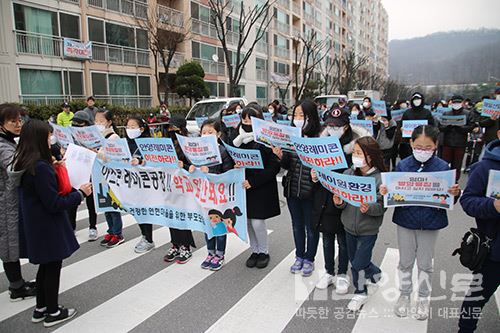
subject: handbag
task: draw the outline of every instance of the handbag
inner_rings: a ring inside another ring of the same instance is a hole
[[[68,194],[72,191],[72,185],[71,185],[67,169],[66,168],[63,164],[54,164],[54,168],[56,175],[58,186],[58,193],[60,196],[64,196]]]
[[[462,265],[474,272],[476,272],[480,270],[489,253],[493,239],[487,236],[486,234],[475,228],[469,228],[471,229],[464,234],[460,247],[453,251],[452,256],[459,255],[459,259]]]

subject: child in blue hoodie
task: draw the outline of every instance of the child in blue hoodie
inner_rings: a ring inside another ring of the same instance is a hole
[[[398,270],[400,289],[400,296],[394,308],[395,314],[400,317],[406,317],[409,313],[411,301],[410,297],[413,288],[412,281],[412,272],[415,261],[417,260],[419,292],[415,315],[417,320],[427,320],[429,310],[429,299],[431,292],[431,277],[433,270],[433,260],[436,241],[440,230],[448,225],[447,213],[445,209],[429,207],[413,206],[395,207],[393,221],[397,226],[398,247],[400,256]],[[439,133],[435,126],[418,126],[413,132],[410,142],[413,154],[399,162],[396,168],[395,172],[433,172],[449,170],[448,163],[435,155],[438,145]],[[455,184],[447,191],[457,199],[460,194],[459,184]],[[387,187],[383,184],[380,189],[382,196],[387,194]]]
[[[476,284],[471,286],[469,291],[461,307],[459,325],[459,333],[472,332],[476,329],[480,314],[478,310],[481,310],[500,285],[500,199],[495,199],[488,197],[486,192],[490,170],[500,170],[500,130],[499,123],[497,120],[497,140],[491,142],[486,146],[483,158],[480,162],[472,165],[468,183],[460,200],[463,210],[470,216],[476,219],[477,228],[488,236],[493,239],[489,255],[478,272],[473,272],[482,275],[482,283],[480,289]]]

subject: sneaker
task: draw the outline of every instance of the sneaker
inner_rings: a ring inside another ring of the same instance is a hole
[[[429,313],[429,300],[425,298],[419,298],[417,302],[416,310],[416,314],[415,318],[418,320],[427,320]]]
[[[368,299],[368,295],[362,294],[355,294],[351,300],[348,304],[347,307],[349,311],[354,312],[360,311],[363,306],[367,301]]]
[[[45,317],[44,322],[44,327],[51,327],[58,324],[66,321],[69,320],[75,316],[77,312],[77,310],[72,308],[68,309],[61,307],[60,307],[58,316],[54,316],[49,314]]]
[[[192,255],[192,254],[189,248],[187,247],[181,246],[180,250],[179,255],[177,258],[176,263],[181,264],[183,264],[187,262],[191,259]]]
[[[218,255],[215,255],[212,260],[210,264],[210,270],[215,271],[217,271],[221,269],[224,263],[224,256],[219,257]]]
[[[334,276],[330,274],[326,273],[321,277],[321,278],[316,285],[316,288],[319,289],[326,289],[331,285],[334,283]]]
[[[409,295],[400,295],[394,307],[394,313],[399,317],[407,317],[411,303],[411,300]]]
[[[258,256],[256,264],[256,267],[261,269],[267,267],[267,266],[269,262],[270,258],[269,254],[261,253],[259,253]]]
[[[112,248],[117,246],[125,242],[125,240],[123,236],[122,235],[118,236],[117,235],[113,235],[111,240],[108,243],[106,247],[108,248]]]
[[[300,272],[302,270],[303,266],[304,260],[298,257],[297,256],[294,263],[290,268],[290,272],[294,274],[296,274]]]
[[[179,250],[177,247],[173,246],[168,250],[168,251],[164,258],[163,258],[165,262],[171,262],[175,260],[179,255]]]
[[[34,323],[38,323],[44,321],[46,317],[48,314],[47,310],[42,311],[38,311],[37,312],[36,307],[33,312],[32,319],[30,320]]]
[[[367,279],[366,282],[366,286],[368,295],[372,295],[376,293],[377,292],[379,288],[379,284],[377,283],[372,282],[371,280]]]
[[[134,251],[137,253],[145,253],[153,249],[154,249],[155,245],[154,242],[148,242],[144,236],[135,247]]]
[[[258,253],[252,253],[250,257],[247,259],[246,264],[247,267],[252,268],[256,267],[258,256],[259,256]]]
[[[96,241],[98,237],[98,233],[96,229],[94,229],[90,228],[89,231],[89,236],[88,240],[89,242]]]
[[[9,287],[10,299],[11,302],[15,302],[20,301],[26,299],[32,298],[36,296],[36,283],[34,282],[25,282],[23,286],[19,288],[15,289]]]
[[[106,234],[103,239],[102,241],[101,239],[100,245],[106,247],[111,240],[113,236],[114,235],[108,234]]]
[[[350,287],[350,282],[347,276],[337,276],[335,284],[336,286],[336,293],[340,295],[343,295],[348,293],[349,285]]]
[[[308,260],[304,260],[302,270],[302,275],[303,277],[307,277],[311,276],[314,270],[314,262],[312,262]]]
[[[204,261],[202,262],[201,267],[203,269],[209,269],[211,265],[211,262],[214,257],[215,256],[209,253]]]

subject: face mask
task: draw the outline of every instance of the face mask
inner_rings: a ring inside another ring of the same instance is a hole
[[[370,107],[370,103],[366,101],[364,102],[362,103],[364,104],[362,104],[364,108],[369,108]]]
[[[361,157],[353,156],[352,157],[352,162],[354,167],[357,168],[361,168],[366,166],[365,159]]]
[[[236,113],[239,114],[243,111],[242,110],[241,108],[236,108]]]
[[[462,108],[462,104],[460,103],[453,103],[452,105],[452,109],[456,111],[461,109]]]
[[[342,136],[344,133],[344,128],[342,127],[334,127],[328,126],[327,129],[327,131],[329,135],[330,136],[338,138],[342,137]]]
[[[141,134],[140,128],[136,128],[138,129],[126,129],[126,131],[128,138],[133,139],[134,139],[138,138]]]
[[[56,137],[53,135],[51,135],[50,140],[50,144],[53,145],[57,143]]]
[[[244,131],[248,133],[251,133],[252,131],[252,125],[250,125],[242,124],[241,126]]]
[[[206,137],[215,136],[217,135],[211,134],[202,134],[201,137]]]
[[[97,129],[101,132],[102,132],[106,129],[105,125],[98,124],[96,125],[95,125]]]
[[[413,154],[416,160],[422,163],[424,163],[426,162],[433,156],[434,152],[435,151],[418,150],[414,149],[413,152]]]
[[[418,107],[422,104],[422,100],[420,99],[414,99],[413,102],[414,106]]]
[[[352,111],[351,114],[352,116],[356,116],[356,118],[359,114],[359,111]]]
[[[400,104],[400,109],[402,109],[402,110],[407,108],[407,105],[405,104]]]
[[[295,126],[299,128],[303,128],[304,124],[304,120],[294,120],[294,122]]]
[[[273,113],[274,113],[274,109],[270,108],[269,107],[268,112]]]

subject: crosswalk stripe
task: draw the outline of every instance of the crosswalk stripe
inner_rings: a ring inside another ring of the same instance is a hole
[[[299,308],[313,290],[320,274],[323,270],[319,268],[324,266],[324,259],[321,242],[320,242],[315,262],[317,268],[311,276],[307,278],[303,278],[300,274],[292,275],[289,268],[295,257],[295,249],[285,258],[251,290],[237,303],[206,331],[209,332],[281,332],[294,316]],[[244,325],[242,325],[242,314],[245,314]]]
[[[142,236],[128,241],[117,247],[106,250],[70,265],[62,268],[59,293],[62,293],[78,285],[88,281],[98,276],[130,261],[142,255],[134,252],[134,248],[136,244]],[[8,290],[0,294],[0,307],[2,310],[0,313],[0,322],[35,305],[34,299],[11,303],[9,300]],[[170,233],[168,228],[164,227],[154,230],[154,239],[156,248],[170,242]]]
[[[412,318],[411,315],[405,318],[400,318],[395,315],[393,311],[393,307],[399,295],[397,268],[399,261],[399,253],[398,249],[388,248],[384,256],[382,263],[380,267],[385,277],[380,282],[380,288],[368,301],[364,306],[351,333],[378,332],[382,333],[389,332],[421,333],[427,331],[428,320],[422,321]],[[413,278],[414,286],[416,286],[417,269],[415,264],[413,272]]]
[[[201,269],[200,265],[207,253],[206,246],[194,252],[190,261],[183,265],[173,264],[121,293],[104,303],[83,314],[60,328],[55,332],[95,332],[101,330],[107,323],[113,323],[113,332],[125,332],[129,331],[166,306],[215,272]],[[229,250],[226,254],[226,263],[238,256],[248,248],[248,244],[241,241],[232,234],[227,239],[227,246]],[[171,284],[175,281],[181,281],[183,283]],[[273,231],[268,230],[268,234]]]
[[[494,294],[498,310],[499,314],[500,317],[500,289],[499,289],[494,293],[496,294]]]

